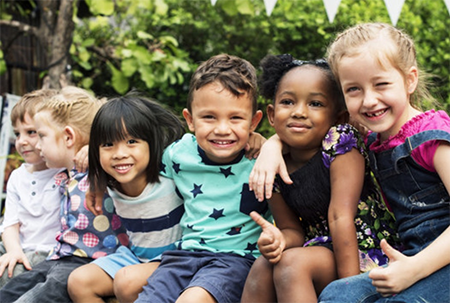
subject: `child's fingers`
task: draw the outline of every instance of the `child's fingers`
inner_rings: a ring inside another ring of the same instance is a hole
[[[255,211],[253,211],[250,213],[250,217],[263,229],[263,231],[270,228],[271,227],[273,227],[273,224],[264,219],[262,216]]]

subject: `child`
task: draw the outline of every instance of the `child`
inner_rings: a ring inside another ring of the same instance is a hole
[[[301,61],[294,59],[290,54],[277,56],[269,55],[262,60],[262,76],[261,93],[266,99],[274,101],[267,108],[268,121],[275,129],[278,137],[286,146],[284,158],[289,173],[294,183],[289,185],[277,180],[277,193],[270,199],[269,203],[277,228],[256,214],[251,214],[264,230],[257,244],[263,256],[256,261],[251,270],[244,288],[242,302],[317,302],[317,294],[330,282],[338,277],[352,276],[388,262],[379,249],[380,238],[392,234],[393,219],[381,203],[381,196],[368,172],[364,144],[356,129],[348,124],[338,124],[339,119],[345,112],[344,101],[326,61],[322,59],[314,61]]]
[[[57,237],[57,244],[46,260],[34,266],[32,270],[24,273],[14,278],[0,290],[0,302],[66,302],[70,300],[67,290],[67,278],[72,270],[97,258],[113,253],[116,249],[119,243],[127,244],[128,238],[119,218],[113,213],[114,209],[111,204],[105,204],[104,215],[95,216],[84,207],[84,195],[89,185],[86,174],[71,170],[69,177],[61,178],[56,181],[61,184],[60,189],[64,194],[60,206],[60,221],[63,227]],[[88,143],[90,127],[95,114],[103,102],[95,98],[82,89],[71,87],[64,87],[60,93],[41,105],[37,111],[34,120],[39,139],[36,148],[40,150],[46,164],[50,168],[65,168],[68,172],[73,166],[73,158],[80,148]]]
[[[7,184],[7,193],[3,225],[5,229],[2,235],[2,243],[0,243],[0,288],[8,282],[12,277],[32,268],[36,264],[44,260],[54,245],[55,235],[60,228],[59,217],[59,201],[61,196],[55,181],[55,175],[62,169],[48,169],[35,146],[38,138],[33,119],[36,107],[58,93],[56,90],[42,89],[25,94],[13,108],[11,112],[11,122],[16,136],[15,145],[17,151],[25,161],[21,166],[12,172]]]
[[[357,121],[373,132],[368,139],[371,166],[394,213],[400,238],[406,249],[401,253],[383,242],[381,246],[390,259],[388,267],[374,269],[370,273],[334,282],[322,293],[321,302],[335,302],[339,301],[356,302],[444,302],[450,301],[450,211],[450,119],[445,112],[432,110],[425,112],[419,111],[419,103],[429,96],[421,80],[422,76],[417,66],[414,42],[406,33],[390,25],[379,23],[367,23],[352,27],[340,34],[328,49],[330,64],[341,86],[350,115]]]
[[[184,131],[181,121],[174,115],[155,102],[135,94],[129,94],[124,97],[112,99],[102,106],[94,119],[91,130],[89,153],[90,181],[92,192],[100,191],[108,186],[108,191],[113,201],[118,215],[129,233],[130,247],[120,246],[116,253],[96,260],[73,271],[69,278],[68,290],[73,302],[103,302],[102,297],[115,296],[122,302],[134,302],[150,274],[155,270],[160,262],[149,262],[158,258],[164,250],[176,248],[174,242],[181,238],[180,218],[184,211],[183,201],[177,194],[172,180],[158,175],[164,147],[180,138]]]
[[[172,302],[179,301],[202,302],[239,302],[245,279],[254,260],[259,255],[256,244],[261,229],[249,216],[250,212],[256,210],[268,219],[270,215],[266,202],[259,203],[249,191],[247,181],[254,161],[245,158],[243,153],[251,132],[256,128],[263,114],[257,108],[257,94],[256,71],[250,63],[238,57],[222,54],[211,58],[200,65],[191,79],[187,107],[182,113],[190,129],[196,135],[187,134],[180,140],[169,146],[164,152],[162,174],[173,179],[185,202],[185,212],[181,220],[182,238],[178,245],[178,249],[164,252],[159,266],[149,278],[148,283],[139,295],[137,302]]]

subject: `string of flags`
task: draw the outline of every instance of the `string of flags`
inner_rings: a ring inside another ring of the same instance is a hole
[[[384,0],[391,22],[395,26],[399,18],[402,8],[404,4],[405,0]],[[341,0],[323,0],[328,19],[331,24],[333,22],[339,7]],[[275,7],[278,0],[264,0],[267,15],[270,16],[272,12]],[[450,15],[450,0],[444,0],[446,7]],[[218,0],[211,0],[211,4],[214,6]]]

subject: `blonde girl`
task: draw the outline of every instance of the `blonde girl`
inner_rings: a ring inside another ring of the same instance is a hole
[[[372,270],[369,274],[337,281],[324,290],[319,302],[387,302],[391,300],[398,302],[444,302],[450,300],[450,227],[450,117],[443,111],[430,110],[425,112],[420,110],[420,103],[429,99],[417,62],[414,42],[406,33],[390,25],[379,23],[365,23],[348,29],[339,35],[329,48],[328,53],[331,66],[341,86],[349,112],[352,118],[372,131],[368,139],[371,166],[395,215],[400,238],[406,249],[401,253],[383,242],[381,246],[390,259],[388,266]]]

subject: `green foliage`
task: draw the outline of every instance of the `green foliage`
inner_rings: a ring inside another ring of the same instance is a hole
[[[0,48],[0,75],[1,75],[6,72],[7,68],[6,67],[6,63],[3,56],[3,52]],[[1,42],[0,45],[1,47]]]
[[[76,25],[71,52],[73,63],[73,82],[102,96],[122,94],[132,89],[143,90],[180,113],[185,104],[190,76],[200,62],[220,53],[228,53],[245,58],[257,67],[261,59],[268,54],[290,53],[296,57],[305,60],[323,57],[329,44],[338,32],[356,23],[372,21],[391,22],[383,0],[342,0],[333,23],[329,22],[322,0],[278,0],[271,16],[267,16],[263,0],[218,0],[214,7],[209,0],[86,0],[91,16],[75,19]],[[406,0],[399,18],[397,26],[406,30],[416,42],[418,58],[421,68],[433,76],[431,80],[435,85],[431,90],[446,110],[450,109],[450,16],[443,0]],[[265,118],[258,130],[268,137],[273,131]],[[16,2],[0,1],[0,5],[19,6]],[[260,108],[264,109],[267,101],[260,99]],[[0,73],[3,66],[0,52]],[[2,19],[7,19],[7,15],[2,14]],[[424,106],[431,107],[431,103]]]

